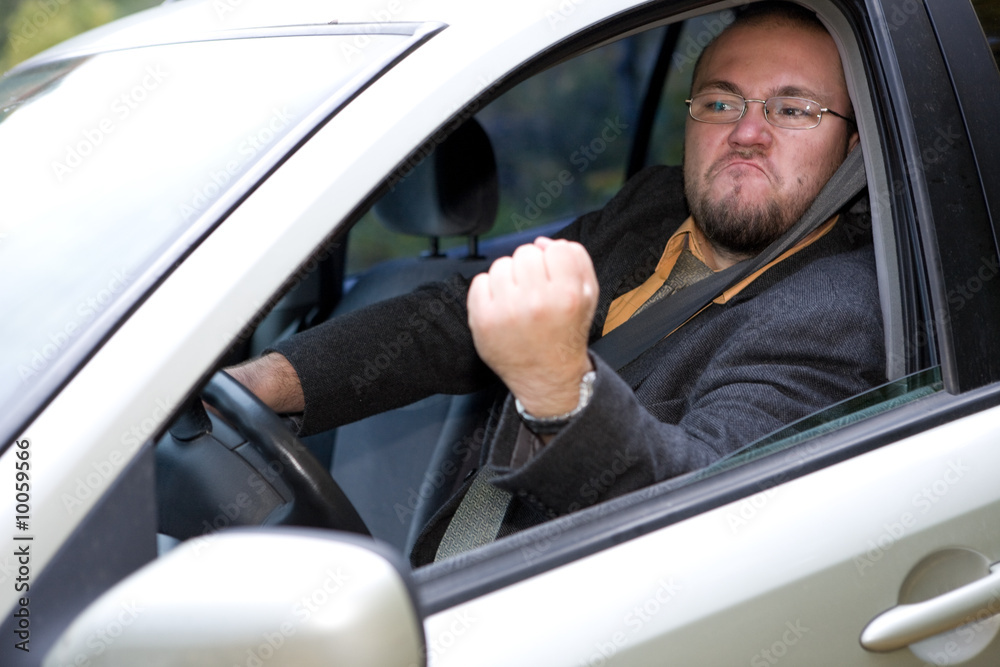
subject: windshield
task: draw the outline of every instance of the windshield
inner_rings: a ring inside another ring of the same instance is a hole
[[[0,340],[0,403],[7,418],[1,442],[6,444],[140,299],[198,239],[313,128],[416,42],[412,34],[359,34],[360,26],[353,33],[209,40],[132,49],[79,57],[13,73],[0,80]]]

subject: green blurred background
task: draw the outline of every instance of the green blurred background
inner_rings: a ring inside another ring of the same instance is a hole
[[[0,71],[6,71],[18,63],[39,52],[72,36],[120,17],[160,4],[163,0],[0,0]]]

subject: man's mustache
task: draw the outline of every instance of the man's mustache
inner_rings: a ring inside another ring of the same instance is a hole
[[[771,181],[777,181],[778,179],[772,167],[763,150],[754,148],[749,148],[745,149],[734,149],[729,152],[712,163],[706,172],[706,178],[718,173],[734,161],[749,161],[754,163],[761,168]]]

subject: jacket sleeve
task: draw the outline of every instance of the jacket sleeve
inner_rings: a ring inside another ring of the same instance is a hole
[[[495,377],[477,355],[467,323],[466,298],[469,281],[457,275],[449,280],[423,285],[412,292],[342,315],[278,343],[268,350],[278,352],[287,358],[298,374],[306,398],[300,434],[308,435],[408,404],[437,393],[458,394],[472,392],[484,386]]]

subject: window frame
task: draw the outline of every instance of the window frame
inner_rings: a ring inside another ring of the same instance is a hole
[[[1000,385],[986,386],[976,391],[959,392],[955,355],[940,355],[945,391],[940,391],[683,487],[673,488],[671,480],[542,524],[449,560],[419,568],[414,573],[421,608],[430,615],[514,583],[835,464],[1000,403]],[[912,155],[915,130],[908,122],[908,107],[878,101],[904,99],[903,87],[912,81],[912,72],[901,73],[883,13],[868,14],[871,3],[830,0],[800,0],[826,20],[844,55],[849,87],[857,104],[870,188],[889,195],[872,202],[873,229],[880,274],[880,291],[891,290],[888,302],[883,296],[890,380],[939,365],[935,338],[922,330],[923,322],[935,322],[937,335],[951,335],[940,319],[940,301],[931,301],[935,283],[941,284],[940,266],[927,252],[925,237],[935,231],[928,211],[935,205],[921,175],[905,171],[907,153]],[[637,11],[595,27],[575,43],[579,49],[611,39],[610,34],[642,16],[648,28],[691,17],[696,4],[708,12],[711,3],[677,3],[678,13],[668,18]],[[568,42],[523,67],[521,77],[541,69],[547,57],[563,57],[558,50],[573,48]]]

